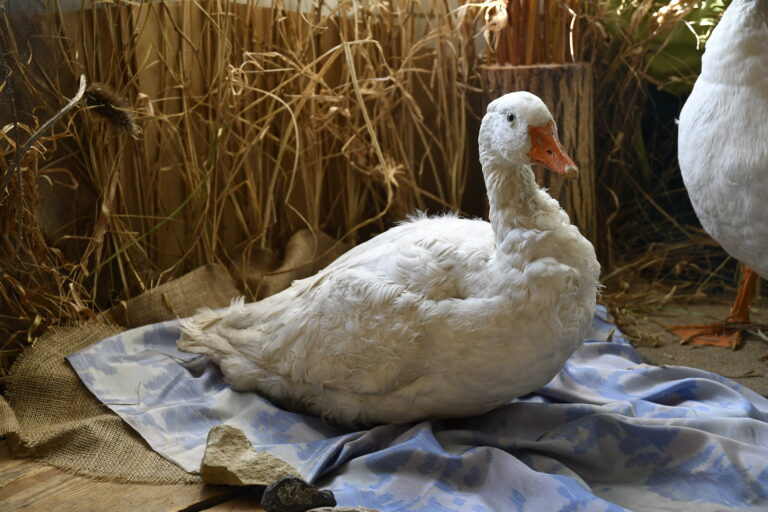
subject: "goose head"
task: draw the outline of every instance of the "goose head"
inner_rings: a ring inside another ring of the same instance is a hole
[[[495,167],[520,167],[535,164],[541,165],[548,169],[569,179],[575,179],[578,175],[578,168],[564,150],[558,138],[556,125],[550,111],[541,99],[528,92],[521,91],[507,94],[496,99],[488,105],[487,112],[482,121],[479,140],[481,160]]]

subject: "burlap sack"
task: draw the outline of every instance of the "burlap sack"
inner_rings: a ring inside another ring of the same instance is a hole
[[[91,395],[64,358],[90,344],[130,328],[192,315],[201,307],[223,308],[240,293],[228,271],[222,266],[208,265],[120,304],[95,320],[80,326],[55,329],[40,338],[11,368],[5,400],[0,397],[0,436],[7,435],[12,454],[21,457],[33,457],[47,464],[81,475],[118,482],[167,484],[201,482],[198,476],[189,474],[157,454],[124,422]],[[302,230],[289,239],[283,263],[276,268],[261,261],[250,261],[236,269],[239,279],[262,296],[282,291],[292,280],[310,276],[350,247],[346,244],[338,243],[326,235]]]
[[[310,276],[329,264],[342,254],[351,248],[350,244],[337,241],[323,232],[302,229],[293,234],[286,244],[284,259],[280,263],[271,251],[263,249],[250,250],[248,254],[241,254],[234,259],[234,274],[254,296],[262,299],[285,289],[295,280]]]
[[[68,364],[64,357],[90,344],[132,327],[190,315],[201,307],[224,307],[239,293],[226,269],[210,264],[122,304],[99,319],[80,326],[55,329],[39,339],[14,365],[10,373],[6,400],[0,400],[0,435],[7,435],[13,456],[38,458],[41,462],[78,474],[112,481],[138,483],[196,483],[202,481],[155,453],[129,426],[91,395]]]

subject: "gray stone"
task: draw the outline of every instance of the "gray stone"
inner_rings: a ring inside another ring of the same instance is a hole
[[[220,425],[211,429],[208,435],[206,448],[200,471],[203,479],[206,483],[242,486],[253,485],[261,485],[266,486],[286,476],[298,475],[298,471],[285,461],[268,453],[255,450],[240,428],[228,425]]]
[[[332,507],[337,504],[331,491],[322,491],[297,477],[285,477],[267,487],[262,497],[261,506],[265,508],[267,512],[303,512],[320,507]]]

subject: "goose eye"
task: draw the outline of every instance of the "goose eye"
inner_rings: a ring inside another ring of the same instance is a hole
[[[506,116],[507,121],[511,122],[510,123],[515,121],[516,119],[516,118],[515,114],[511,113],[508,113]]]

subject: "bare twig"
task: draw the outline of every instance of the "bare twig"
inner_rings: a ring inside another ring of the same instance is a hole
[[[61,109],[38,128],[21,148],[16,147],[14,159],[14,165],[8,169],[0,186],[0,190],[4,190],[13,175],[20,172],[20,165],[21,159],[29,150],[36,141],[45,134],[50,127],[60,119],[78,103],[84,95],[86,84],[85,76],[81,74],[79,87],[74,97]],[[13,122],[15,138],[18,142],[18,134],[17,115],[15,109],[15,103],[13,99],[13,92],[11,89],[11,102],[13,114]],[[7,65],[4,59],[2,59],[3,68],[5,74],[4,79],[9,82],[7,71]]]
[[[76,105],[82,98],[84,94],[86,86],[86,82],[85,75],[81,75],[79,81],[79,87],[74,97],[63,107],[55,114],[39,127],[22,147],[20,151],[22,158],[35,142],[47,132],[50,127],[60,119]]]

